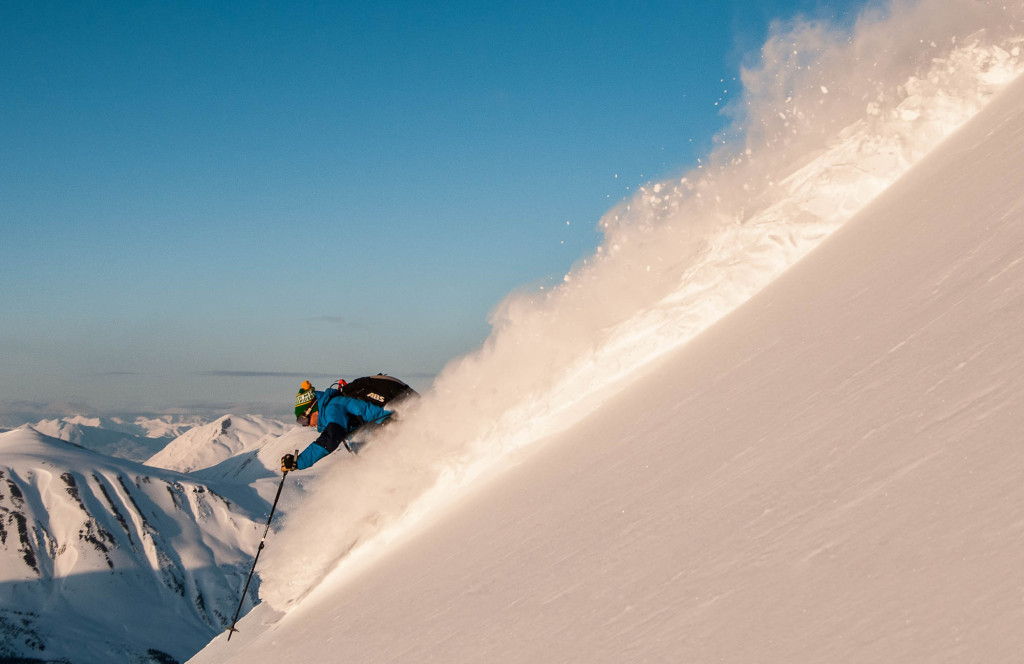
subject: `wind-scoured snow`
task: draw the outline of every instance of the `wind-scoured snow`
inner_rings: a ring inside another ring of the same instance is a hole
[[[513,293],[494,313],[494,332],[479,351],[452,363],[418,403],[355,460],[335,455],[303,475],[304,498],[284,498],[286,515],[264,555],[262,597],[276,610],[289,611],[332,572],[348,577],[393,538],[407,536],[483,477],[519,461],[523,449],[570,429],[628,387],[640,370],[688,343],[767,286],[891,186],[1024,71],[1024,9],[1018,4],[928,0],[893,5],[885,12],[864,14],[852,33],[797,22],[783,26],[764,48],[760,65],[743,73],[744,92],[733,130],[704,166],[682,177],[649,185],[600,220],[605,239],[595,255],[581,261],[555,290]],[[624,421],[642,424],[653,414],[640,409],[619,415]]]

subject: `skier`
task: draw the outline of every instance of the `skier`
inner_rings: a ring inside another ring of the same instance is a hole
[[[284,455],[281,460],[282,471],[300,470],[310,467],[342,445],[351,453],[356,452],[347,440],[354,431],[367,424],[382,424],[392,418],[393,411],[384,409],[383,405],[396,397],[415,392],[404,383],[389,376],[379,374],[375,376],[357,379],[350,384],[341,379],[324,391],[317,391],[308,380],[302,383],[295,402],[295,415],[298,423],[303,426],[315,426],[320,433],[319,437],[297,456],[290,454]]]

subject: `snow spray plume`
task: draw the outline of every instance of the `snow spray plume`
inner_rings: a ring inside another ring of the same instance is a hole
[[[923,0],[870,8],[848,33],[821,23],[777,23],[757,66],[742,71],[743,96],[732,108],[735,139],[721,146],[701,167],[683,177],[648,185],[599,221],[605,239],[594,255],[580,262],[554,291],[513,293],[493,313],[493,332],[481,349],[448,365],[431,390],[384,441],[369,447],[356,468],[341,459],[310,479],[311,496],[285,527],[260,593],[277,607],[285,608],[338,564],[352,547],[371,539],[378,545],[404,532],[479,476],[512,461],[513,452],[565,428],[599,406],[643,366],[685,343],[757,292],[868,203],[1024,70],[1021,54],[1024,8],[1021,1]]]

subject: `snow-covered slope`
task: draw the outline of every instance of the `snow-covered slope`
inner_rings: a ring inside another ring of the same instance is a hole
[[[628,384],[636,370],[695,337],[775,278],[876,196],[988,101],[1024,68],[1019,36],[999,9],[958,1],[918,3],[881,24],[867,22],[852,39],[799,29],[770,43],[764,52],[777,54],[753,80],[749,107],[761,109],[769,98],[778,102],[748,118],[748,148],[715,156],[711,164],[677,181],[652,185],[603,220],[607,239],[595,256],[582,262],[558,289],[513,294],[497,313],[494,332],[480,351],[453,362],[384,442],[363,455],[358,473],[333,463],[306,474],[313,498],[280,526],[289,533],[268,551],[263,598],[281,610],[292,606],[337,564],[340,553],[457,495],[461,488],[506,463],[509,456],[573,425]],[[344,527],[324,529],[324,519]]]
[[[184,475],[102,455],[45,435],[27,426],[0,435],[0,659],[21,661],[118,662],[164,662],[184,659],[230,623],[268,505],[251,487],[215,488]]]
[[[267,441],[276,438],[285,432],[296,428],[295,424],[288,424],[256,415],[235,416],[225,415],[212,422],[191,429],[172,441],[146,461],[147,465],[182,472],[189,472],[209,468],[235,456],[262,448]]]
[[[1012,662],[1023,649],[1021,473],[1016,402],[1024,392],[1024,357],[1017,334],[1024,320],[1024,204],[1024,82],[1019,82],[936,151],[935,146],[1020,72],[1021,6],[953,1],[912,3],[882,26],[870,24],[825,58],[854,70],[842,78],[834,67],[810,68],[779,86],[790,95],[779,123],[762,113],[764,141],[720,170],[677,183],[654,185],[608,219],[608,243],[555,294],[513,297],[486,348],[452,366],[402,424],[358,459],[330,457],[304,477],[308,497],[292,505],[263,558],[264,599],[229,644],[220,636],[194,662],[276,662],[283,658],[371,662],[536,661]],[[971,34],[975,19],[991,27],[988,34]],[[785,126],[787,139],[773,144],[772,133]],[[828,106],[824,121],[806,120]]]
[[[358,661],[363,662],[571,662],[677,661],[768,662],[1014,662],[1024,650],[1023,533],[1019,402],[1024,394],[1024,177],[1018,163],[1024,151],[1024,80],[964,131],[787,274],[691,344],[663,360],[626,390],[503,476],[467,497],[424,530],[339,569],[284,617],[259,607],[229,644],[220,636],[194,662]],[[286,529],[269,546],[281,545]]]

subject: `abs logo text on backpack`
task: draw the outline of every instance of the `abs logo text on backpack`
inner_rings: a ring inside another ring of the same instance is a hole
[[[382,374],[359,378],[354,380],[342,387],[342,395],[349,397],[359,399],[378,406],[383,406],[400,396],[417,394],[407,384],[395,378]]]

